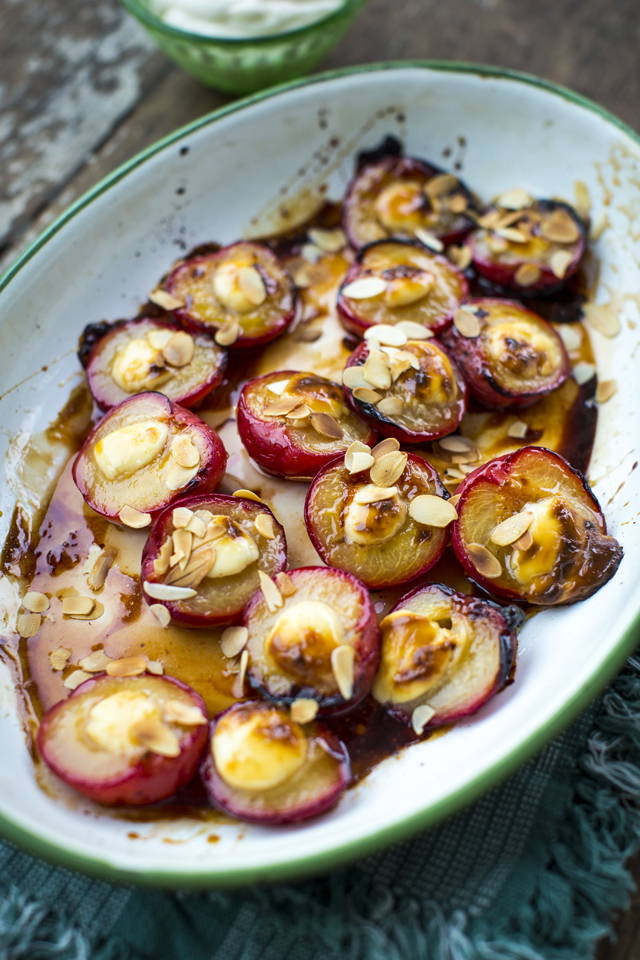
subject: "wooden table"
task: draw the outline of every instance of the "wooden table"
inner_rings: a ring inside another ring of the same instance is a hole
[[[163,135],[227,102],[227,98],[194,82],[160,54],[114,0],[4,0],[0,8],[0,273],[51,220],[100,178]],[[533,73],[571,87],[602,104],[640,130],[640,22],[637,0],[390,0],[371,0],[322,69],[387,59],[420,58],[452,59],[495,64]],[[638,896],[619,924],[617,944],[602,943],[598,960],[632,960],[640,956],[640,900]],[[640,860],[634,874],[640,878]]]

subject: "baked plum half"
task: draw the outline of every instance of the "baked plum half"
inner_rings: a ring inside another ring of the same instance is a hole
[[[247,602],[260,586],[259,570],[272,577],[285,569],[287,552],[284,530],[267,506],[259,501],[224,495],[205,496],[181,499],[180,503],[163,511],[154,523],[143,552],[141,574],[144,597],[149,604],[164,604],[173,619],[189,627],[204,627],[238,621]]]
[[[509,683],[517,649],[517,632],[526,618],[518,606],[501,607],[493,602],[462,594],[445,585],[433,583],[418,587],[403,596],[381,623],[382,645],[380,665],[373,687],[373,696],[395,717],[413,725],[418,735],[426,728],[443,725],[474,713]]]
[[[412,238],[420,231],[424,231],[446,244],[459,242],[475,224],[467,211],[474,208],[474,200],[466,186],[456,177],[420,159],[411,157],[387,156],[364,167],[352,181],[345,196],[343,220],[344,229],[352,245],[357,249],[374,241],[398,236]]]
[[[570,360],[562,338],[547,321],[513,301],[488,298],[467,301],[454,319],[454,325],[443,334],[443,341],[459,364],[472,394],[480,401],[491,408],[526,407],[558,387],[567,379],[571,370]]]
[[[186,329],[195,332],[206,332],[220,344],[232,348],[245,348],[268,342],[283,333],[294,319],[296,308],[296,296],[293,282],[286,268],[269,248],[258,243],[238,242],[215,253],[194,257],[183,262],[170,274],[165,285],[168,293],[184,305],[175,309],[174,315]]]
[[[389,438],[372,451],[362,445],[354,445],[345,456],[330,462],[317,476],[310,486],[305,503],[305,524],[315,549],[326,564],[352,573],[373,590],[409,582],[427,572],[440,559],[448,539],[447,527],[457,514],[447,501],[448,495],[435,470],[426,460],[412,453],[404,453],[392,447],[395,442]],[[383,453],[375,459],[378,448]]]
[[[248,677],[250,684],[271,699],[291,703],[298,699],[309,701],[324,715],[335,715],[347,712],[357,705],[369,692],[378,663],[380,636],[377,617],[366,587],[350,573],[332,568],[312,567],[289,570],[286,594],[276,608],[261,591],[255,594],[246,608],[243,622],[248,631],[247,648],[249,655]]]
[[[566,203],[553,200],[534,200],[525,196],[517,201],[525,205],[514,209],[497,204],[488,208],[478,220],[479,230],[472,234],[469,241],[475,268],[481,276],[507,289],[533,293],[549,291],[559,287],[577,271],[586,248],[586,227],[574,209]]]
[[[195,775],[208,738],[208,720],[204,701],[192,688],[174,678],[145,675],[125,678],[102,675],[83,682],[68,698],[52,707],[43,717],[37,736],[37,747],[44,761],[63,781],[92,800],[105,805],[138,805],[154,803],[172,796]]]
[[[467,295],[468,285],[465,276],[445,258],[429,251],[418,243],[398,241],[380,241],[363,248],[349,269],[339,291],[337,305],[340,319],[344,328],[360,337],[373,325],[394,325],[404,320],[420,325],[435,335],[450,325],[453,315]]]
[[[418,443],[434,440],[454,431],[464,415],[467,405],[467,385],[458,367],[443,347],[434,340],[410,340],[400,348],[381,345],[370,339],[359,345],[350,358],[343,374],[343,390],[352,409],[375,430],[384,437],[394,437],[406,444]]]
[[[73,478],[85,501],[98,513],[115,522],[132,527],[144,527],[168,505],[188,493],[212,492],[218,486],[225,472],[227,453],[217,433],[194,414],[155,391],[134,396],[111,410],[93,429],[76,458],[73,468]]]
[[[186,407],[194,407],[220,383],[226,366],[226,351],[205,334],[192,335],[173,322],[144,317],[121,324],[114,325],[92,348],[86,367],[88,385],[93,397],[102,410],[107,411],[136,393],[157,391]]]
[[[375,440],[375,432],[355,416],[345,402],[343,391],[339,385],[314,373],[281,371],[249,381],[242,390],[237,407],[237,426],[240,437],[248,453],[261,468],[271,474],[294,479],[309,480],[329,461],[345,451],[355,439],[369,444]]]
[[[211,803],[236,818],[267,825],[275,825],[301,821],[322,813],[334,805],[350,781],[350,761],[344,744],[324,726],[317,723],[299,723],[293,720],[288,708],[261,701],[245,701],[234,705],[218,716],[212,724],[210,747],[201,768],[202,781]]]
[[[623,554],[619,543],[607,533],[604,516],[584,477],[556,453],[543,448],[528,446],[491,461],[470,474],[458,487],[457,519],[452,526],[452,539],[455,553],[468,575],[490,593],[516,601],[542,605],[569,604],[589,597],[615,574]]]

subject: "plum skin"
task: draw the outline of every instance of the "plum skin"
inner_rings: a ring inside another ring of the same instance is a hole
[[[354,685],[351,698],[346,702],[339,692],[320,698],[314,695],[312,687],[302,687],[292,696],[273,695],[253,676],[250,664],[246,676],[250,686],[260,692],[267,700],[289,704],[300,698],[308,698],[317,700],[320,715],[327,717],[336,717],[350,712],[361,703],[370,691],[378,666],[380,653],[380,630],[378,620],[369,591],[359,579],[347,571],[332,567],[305,567],[290,570],[287,575],[294,583],[312,570],[320,575],[330,575],[347,583],[349,588],[359,595],[362,605],[362,614],[355,628],[360,636],[354,647],[359,657],[354,678]],[[242,624],[248,627],[257,606],[263,602],[262,591],[257,591],[252,597],[245,608]]]
[[[87,680],[76,688],[67,699],[55,704],[43,717],[36,738],[38,751],[49,767],[66,783],[93,801],[106,806],[136,806],[152,804],[171,797],[195,776],[208,739],[208,724],[186,728],[180,739],[180,755],[174,759],[149,752],[121,775],[98,785],[88,779],[68,776],[63,767],[47,758],[47,731],[57,712],[64,709],[77,696],[91,691],[107,674],[100,674]],[[206,718],[207,712],[204,701],[191,687],[174,677],[153,677],[189,693],[193,705],[198,707]]]

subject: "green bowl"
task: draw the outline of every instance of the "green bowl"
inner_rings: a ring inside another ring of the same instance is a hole
[[[122,0],[123,5],[140,23],[159,48],[188,73],[204,84],[230,94],[248,94],[281,82],[301,77],[310,72],[330,51],[342,36],[366,0],[346,0],[342,6],[331,14],[307,26],[271,36],[239,39],[219,38],[184,31],[164,23],[140,0]]]

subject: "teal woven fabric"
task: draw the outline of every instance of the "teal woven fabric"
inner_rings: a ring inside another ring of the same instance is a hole
[[[0,844],[0,862],[4,896],[0,912],[0,960],[283,960],[579,960],[593,956],[596,941],[609,930],[614,910],[625,906],[632,883],[623,863],[640,845],[640,659],[631,659],[606,693],[546,749],[502,785],[435,828],[344,869],[317,879],[224,892],[162,892],[96,881],[37,860],[8,844]]]

